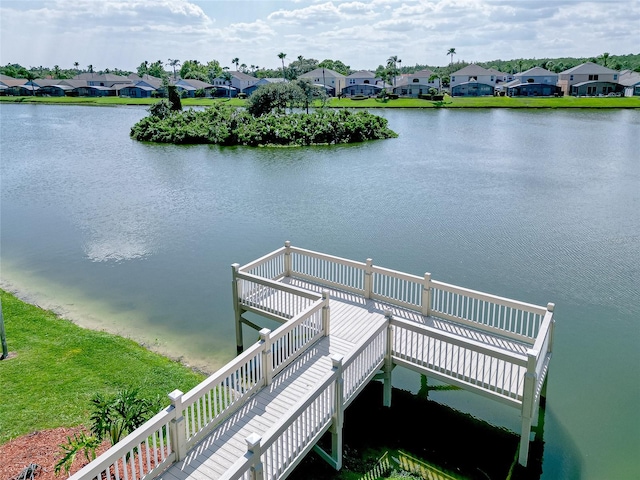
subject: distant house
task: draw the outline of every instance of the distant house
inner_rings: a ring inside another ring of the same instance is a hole
[[[496,90],[502,90],[504,85],[509,82],[513,81],[515,76],[509,73],[501,72],[493,68],[489,68],[488,71],[493,75],[494,79],[492,83]]]
[[[258,81],[252,85],[243,89],[243,93],[244,93],[250,96],[252,94],[261,86],[264,85],[278,83],[287,83],[288,81],[280,76],[275,78],[264,78],[258,79]]]
[[[377,80],[374,73],[370,71],[366,70],[361,70],[346,76],[346,84],[347,86],[363,84],[376,84]]]
[[[83,73],[75,76],[73,79],[76,80],[84,80],[88,86],[112,87],[112,86],[120,84],[123,85],[130,84],[131,80],[127,77],[122,76],[113,74],[103,74],[87,73]]]
[[[621,92],[623,88],[619,83],[619,72],[591,62],[587,62],[562,72],[558,76],[558,85],[565,95],[583,96],[605,95],[612,92]]]
[[[298,78],[308,78],[316,85],[324,86],[328,94],[334,96],[338,93],[341,92],[346,85],[346,77],[340,73],[327,68],[318,68],[301,75]]]
[[[244,90],[256,84],[260,79],[242,72],[236,71],[230,71],[228,72],[231,76],[231,87],[235,90],[235,94],[241,92],[248,93]],[[213,85],[217,87],[229,87],[229,82],[224,79],[224,77],[216,77],[212,82]]]
[[[434,88],[439,91],[440,89],[440,79],[433,77],[434,73],[430,69],[425,69],[414,73],[406,75],[402,75],[396,85],[393,89],[393,93],[403,96],[416,97],[423,94],[425,95],[430,93],[430,89]]]
[[[495,89],[496,79],[496,73],[475,64],[471,64],[455,72],[450,75],[450,91],[452,96],[476,96],[493,95]]]
[[[347,86],[342,89],[342,94],[346,96],[362,95],[367,96],[377,96],[383,89],[382,85],[378,85],[371,83],[368,84],[363,83],[359,84],[355,84]]]
[[[138,98],[147,98],[155,96],[164,96],[165,93],[162,79],[144,74],[142,77],[135,74],[128,75],[131,84],[123,86],[119,89],[119,96],[123,97]]]
[[[114,96],[116,95],[116,91],[114,88],[103,86],[93,86],[88,85],[82,86],[72,89],[70,93],[75,96],[97,97]]]
[[[551,96],[561,93],[560,88],[556,85],[558,80],[558,74],[540,67],[534,67],[530,69],[514,75],[515,79],[505,85],[508,96]]]
[[[48,85],[40,88],[37,95],[48,96],[58,96],[60,97],[69,95],[70,97],[73,87],[66,85],[55,85]]]
[[[33,90],[27,89],[23,89],[23,86],[28,83],[27,79],[17,79],[12,77],[4,76],[1,78],[0,83],[7,88],[3,89],[4,93],[8,95],[31,95]]]
[[[213,85],[196,79],[180,79],[175,85],[179,93],[184,97],[188,97],[192,98],[195,97],[195,92],[199,90],[203,90],[206,96],[212,96],[212,92],[217,88]],[[232,94],[231,96],[236,96]]]
[[[625,70],[620,72],[619,78],[619,82],[623,89],[623,93],[625,97],[640,96],[640,73],[629,70]]]

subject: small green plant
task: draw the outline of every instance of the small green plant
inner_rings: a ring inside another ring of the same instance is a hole
[[[92,433],[100,440],[108,436],[113,445],[140,426],[155,413],[156,402],[141,398],[137,389],[127,389],[119,391],[115,396],[107,396],[97,393],[92,399],[93,411],[90,417]]]
[[[95,435],[86,435],[83,431],[79,434],[74,434],[73,439],[69,436],[67,436],[67,442],[60,445],[61,452],[62,456],[55,465],[54,469],[55,475],[59,475],[60,471],[64,469],[65,473],[68,474],[76,457],[79,452],[83,453],[87,461],[93,461],[96,457],[96,449],[100,446],[101,442]]]

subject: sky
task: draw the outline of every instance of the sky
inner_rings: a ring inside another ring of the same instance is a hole
[[[594,57],[606,52],[615,55],[640,53],[640,0],[372,0],[368,1],[312,0],[226,0],[0,0],[0,64],[18,63],[26,67],[48,67],[73,68],[75,61],[84,69],[90,64],[97,70],[117,68],[134,71],[141,62],[172,59],[208,61],[214,59],[234,70],[231,60],[236,57],[247,66],[278,68],[281,64],[278,53],[286,53],[285,64],[299,57],[341,60],[355,70],[374,69],[395,54],[403,66],[424,65],[439,66],[449,64],[448,49],[455,48],[454,60],[487,61],[498,59],[576,57]]]

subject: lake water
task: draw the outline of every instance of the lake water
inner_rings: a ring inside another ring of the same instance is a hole
[[[377,265],[421,275],[430,271],[434,279],[542,305],[556,303],[555,351],[550,370],[544,440],[543,478],[623,479],[640,477],[640,111],[542,111],[476,110],[380,111],[400,137],[358,145],[280,149],[223,148],[212,146],[174,146],[143,144],[128,139],[129,128],[146,113],[145,109],[1,104],[1,276],[3,288],[18,291],[40,305],[53,308],[85,325],[123,334],[194,365],[212,370],[234,357],[235,344],[231,289],[231,263],[243,264],[281,246],[286,239],[298,246],[362,261],[371,256]],[[518,432],[519,412],[467,392],[432,393],[431,398]],[[420,379],[408,373],[395,376],[398,387],[417,391]]]

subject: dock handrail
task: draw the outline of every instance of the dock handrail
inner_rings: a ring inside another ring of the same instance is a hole
[[[106,480],[124,478],[135,480],[153,476],[175,461],[176,455],[171,437],[171,425],[175,421],[177,413],[173,405],[164,409],[97,458],[69,477],[69,480],[83,480],[95,478],[101,478]]]
[[[358,294],[404,308],[466,325],[510,338],[532,345],[537,338],[546,311],[545,307],[481,292],[431,279],[431,273],[425,273],[423,277],[376,266],[371,259],[361,262],[296,247],[285,241],[285,246],[240,268],[240,272],[251,272],[256,275],[258,270],[268,270],[278,278],[289,276],[306,280],[325,286]],[[273,267],[274,261],[278,268]]]

